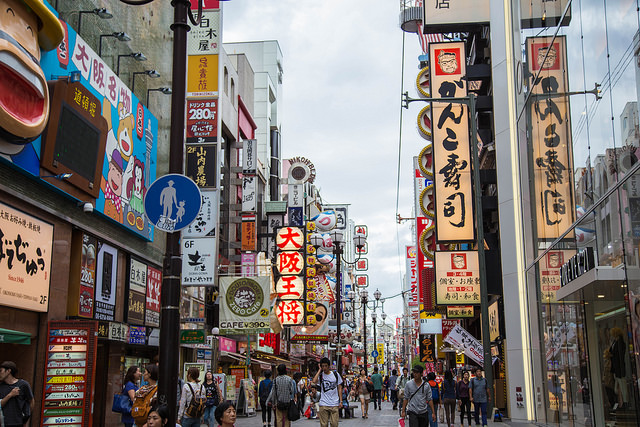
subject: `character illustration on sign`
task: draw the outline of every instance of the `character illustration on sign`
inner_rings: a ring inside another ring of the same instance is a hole
[[[120,152],[116,149],[114,149],[109,157],[109,163],[107,177],[101,181],[101,189],[103,192],[105,197],[104,214],[113,219],[121,223],[123,220],[123,212],[121,194],[122,196],[123,166],[123,160]]]
[[[52,50],[63,40],[64,30],[59,20],[44,4],[42,0],[0,0],[0,156],[8,158],[15,162],[30,165],[35,161],[36,169],[39,162],[35,150],[30,143],[42,133],[48,121],[50,107],[48,90],[45,76],[39,62],[41,55],[40,49],[47,51]]]
[[[144,172],[145,166],[142,162],[134,156],[130,165],[132,165],[132,172],[127,181],[126,192],[126,196],[131,210],[127,214],[127,221],[130,225],[134,225],[141,231],[144,227],[144,220],[143,216],[144,212],[144,205],[143,200],[146,192]]]

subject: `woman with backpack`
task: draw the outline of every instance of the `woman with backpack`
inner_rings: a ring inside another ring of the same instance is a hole
[[[138,389],[137,385],[136,385],[142,376],[142,374],[138,366],[132,366],[128,368],[128,369],[124,379],[124,384],[123,389],[121,394],[128,395],[132,405],[135,399],[135,394]],[[134,420],[130,413],[122,414],[121,421],[125,427],[133,427],[134,423]]]
[[[220,403],[222,398],[222,394],[218,384],[214,380],[213,374],[211,371],[207,371],[205,375],[205,380],[204,384],[206,397],[206,405],[203,420],[209,427],[215,427],[215,422],[214,413],[216,408]]]
[[[131,414],[137,427],[142,427],[146,424],[148,415],[151,411],[151,407],[157,402],[157,383],[159,376],[158,366],[154,364],[150,364],[145,367],[143,378],[146,384],[140,387],[135,393],[134,401],[132,407]]]
[[[431,391],[435,417],[429,421],[431,427],[437,427],[437,421],[433,421],[433,419],[437,420],[438,411],[439,403],[440,403],[439,384],[435,381],[436,377],[435,372],[429,372],[427,375],[427,382],[431,389]]]
[[[272,374],[270,370],[265,370],[263,374],[265,378],[259,382],[258,391],[259,402],[262,414],[263,427],[271,427],[271,423],[272,413],[271,409],[267,405],[267,400],[271,391],[272,387],[272,383],[271,376]]]
[[[443,403],[446,419],[447,427],[453,426],[455,422],[456,389],[456,384],[453,378],[453,373],[448,369],[444,374],[444,380],[441,387]]]
[[[184,386],[182,391],[178,414],[178,418],[182,427],[200,427],[202,417],[206,404],[206,393],[203,385],[199,383],[199,378],[200,372],[197,367],[193,366],[187,370],[187,382]]]

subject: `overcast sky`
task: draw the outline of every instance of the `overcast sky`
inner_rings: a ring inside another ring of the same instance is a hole
[[[398,24],[399,1],[354,0],[350,1],[328,0],[317,2],[298,0],[259,1],[234,0],[223,3],[223,42],[277,40],[283,53],[283,108],[282,125],[283,157],[304,156],[312,161],[317,171],[316,184],[325,203],[350,203],[349,216],[358,224],[368,224],[370,296],[378,287],[385,297],[400,293],[405,268],[404,259],[399,260],[405,246],[413,242],[409,222],[399,225],[395,222],[396,208],[403,33]],[[399,213],[404,217],[412,217],[413,185],[411,175],[412,157],[417,155],[426,143],[417,133],[416,118],[420,108],[415,103],[410,110],[404,110],[401,164]],[[418,72],[417,57],[421,52],[416,34],[406,34],[405,87],[415,98],[414,82]],[[401,296],[385,301],[385,312],[389,315],[387,322],[403,312]]]

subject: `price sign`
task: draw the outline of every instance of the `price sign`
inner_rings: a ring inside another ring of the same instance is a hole
[[[191,99],[187,100],[187,121],[186,126],[187,134],[187,138],[215,138],[217,135],[217,98],[212,98],[208,99]]]

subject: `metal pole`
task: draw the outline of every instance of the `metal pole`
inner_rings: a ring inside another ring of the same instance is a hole
[[[337,334],[336,341],[336,367],[339,374],[342,375],[341,362],[342,358],[341,339],[341,317],[342,313],[341,306],[342,282],[341,265],[342,261],[341,257],[342,253],[342,243],[336,243],[334,249],[337,261],[336,270],[337,279],[336,290],[336,330]]]
[[[366,298],[363,297],[361,300],[363,309],[363,327],[364,341],[363,339],[364,347],[364,366],[365,372],[368,376],[368,353],[367,342],[366,311]]]
[[[481,301],[481,321],[482,337],[484,360],[484,369],[488,387],[491,392],[492,398],[495,399],[495,394],[493,391],[493,380],[491,348],[488,313],[488,291],[486,277],[486,271],[484,241],[483,219],[482,204],[482,189],[480,179],[480,174],[479,155],[477,141],[477,125],[475,116],[476,100],[476,94],[470,93],[468,102],[470,114],[471,130],[472,161],[474,185],[474,197],[477,225],[477,237],[480,279]],[[487,414],[491,413],[493,405],[490,399],[487,404]]]
[[[376,333],[377,335],[376,329],[377,319],[375,320],[373,320],[373,334],[374,346],[374,350],[372,351],[377,351],[377,342]],[[374,357],[374,367],[377,366],[378,358],[376,357]]]
[[[177,383],[179,368],[179,339],[180,317],[179,307],[180,299],[180,282],[182,261],[180,255],[180,232],[166,234],[166,250],[163,265],[163,277],[161,297],[161,327],[159,356],[160,360],[158,396],[160,402],[165,402],[167,406],[170,420],[176,420]],[[172,88],[169,169],[170,173],[183,173],[183,138],[185,122],[186,76],[186,55],[187,33],[190,28],[187,23],[187,13],[191,3],[187,0],[173,0],[172,5],[174,9],[174,23],[170,26],[174,33]]]

